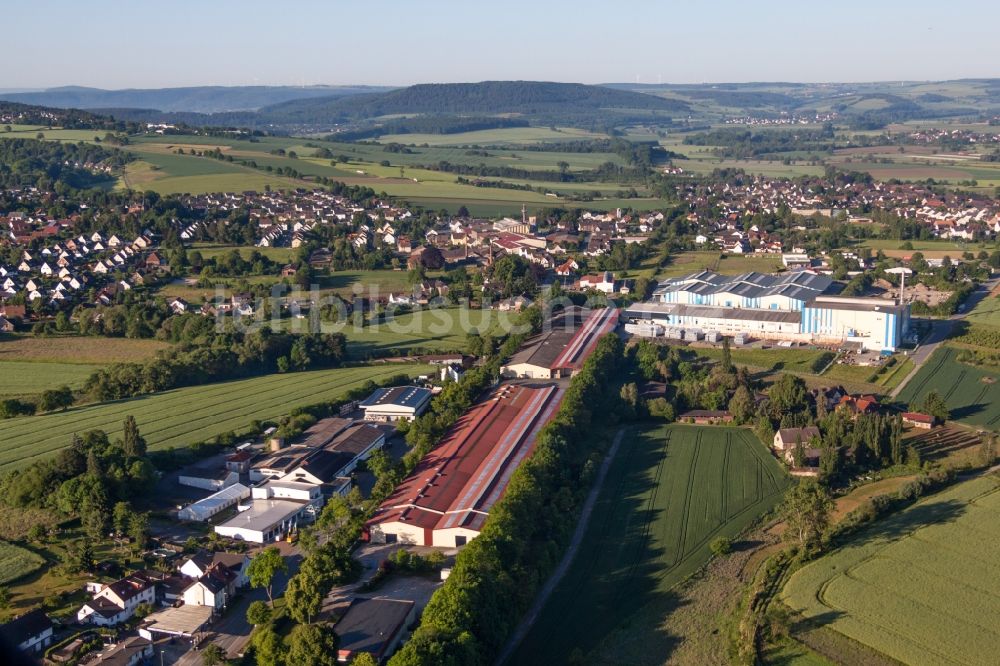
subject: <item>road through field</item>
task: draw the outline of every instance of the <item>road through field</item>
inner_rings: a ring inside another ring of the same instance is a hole
[[[506,662],[525,636],[557,585],[561,581],[576,555],[583,538],[599,493],[611,464],[620,446],[624,431],[620,429],[615,436],[612,445],[603,462],[593,486],[584,503],[578,523],[564,556],[539,593],[535,601],[507,643],[497,660],[498,665]]]

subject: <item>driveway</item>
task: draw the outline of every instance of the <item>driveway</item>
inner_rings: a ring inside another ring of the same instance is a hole
[[[224,649],[230,659],[235,659],[246,650],[250,637],[252,627],[246,620],[246,610],[253,601],[267,601],[267,593],[262,589],[248,588],[233,602],[222,617],[210,626],[201,645],[215,643]],[[280,596],[284,591],[290,577],[296,573],[302,561],[302,554],[296,545],[281,542],[276,544],[286,558],[289,570],[287,574],[277,574],[272,591],[274,597]],[[202,657],[201,652],[192,648],[178,656],[169,651],[164,654],[164,664],[176,664],[180,666],[202,666]]]

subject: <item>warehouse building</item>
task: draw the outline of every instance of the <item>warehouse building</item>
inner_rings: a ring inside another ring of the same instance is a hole
[[[828,293],[835,288],[835,283],[830,277],[804,272],[792,272],[780,274],[746,273],[735,276],[726,276],[709,271],[702,271],[682,277],[667,280],[660,283],[653,293],[653,302],[732,308],[801,311],[809,300]]]
[[[255,543],[269,543],[282,540],[289,533],[298,529],[299,525],[312,522],[322,504],[322,496],[312,502],[282,499],[254,499],[250,507],[224,523],[215,526],[214,530],[217,534],[239,540]]]
[[[371,541],[378,543],[404,543],[424,546],[459,547],[477,536],[492,507],[503,494],[514,471],[533,449],[538,431],[555,414],[565,389],[555,384],[540,385],[503,385],[461,417],[439,444],[419,462],[415,469],[383,503],[366,525],[366,534]]]
[[[237,483],[189,505],[178,511],[178,519],[190,521],[205,521],[223,511],[239,504],[242,500],[249,499],[251,495],[250,489],[242,484]]]
[[[379,388],[358,405],[364,412],[366,421],[393,422],[402,419],[414,419],[422,414],[429,405],[432,395],[430,389],[413,386],[402,386],[404,387]]]
[[[603,335],[614,330],[618,323],[618,311],[614,307],[591,310],[573,307],[565,310],[552,317],[545,331],[528,340],[522,348],[512,356],[509,362],[501,368],[501,375],[506,378],[545,379],[554,379],[571,376],[577,372]]]
[[[650,302],[633,304],[623,312],[626,332],[645,337],[665,337],[686,340],[715,337],[721,334],[735,337],[820,344],[850,344],[862,349],[878,351],[895,351],[907,335],[910,322],[909,306],[878,298],[857,298],[836,296],[823,293],[832,289],[829,278],[802,273],[789,274],[789,279],[782,282],[762,278],[784,277],[753,274],[729,278],[706,272],[662,283]]]

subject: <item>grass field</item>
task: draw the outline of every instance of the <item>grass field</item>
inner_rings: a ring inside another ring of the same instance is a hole
[[[995,294],[981,299],[966,317],[969,321],[1000,327],[1000,294]]]
[[[383,135],[377,139],[382,144],[393,142],[411,145],[449,146],[472,145],[530,144],[545,141],[556,142],[607,138],[606,134],[593,133],[585,130],[573,128],[521,127],[472,131],[452,134],[413,134]]]
[[[44,563],[44,559],[39,555],[23,547],[0,540],[0,585],[5,585],[17,579],[37,571]]]
[[[591,658],[603,645],[612,647],[616,663],[641,664],[664,663],[676,638],[662,633],[658,621],[669,615],[676,600],[671,590],[709,560],[708,543],[718,535],[733,537],[776,503],[788,482],[778,463],[748,430],[734,428],[649,425],[629,431],[609,471],[576,559],[509,663],[602,663]],[[631,621],[637,612],[652,620],[648,623]]]
[[[952,420],[975,426],[994,428],[1000,424],[1000,387],[996,383],[1000,378],[1000,372],[970,366],[956,361],[957,350],[941,346],[899,393],[897,400],[902,403],[921,402],[930,391],[935,390],[944,398],[951,413]]]
[[[824,369],[833,358],[834,354],[828,350],[816,349],[789,349],[776,347],[765,349],[731,349],[731,357],[734,364],[751,366],[768,370],[781,370],[814,374]],[[722,348],[696,348],[696,353],[701,356],[715,360],[722,360],[723,352]]]
[[[154,356],[156,352],[170,347],[169,343],[153,340],[78,336],[72,335],[45,337],[37,337],[30,335],[20,335],[2,334],[0,338],[0,362],[31,361],[71,364],[103,364],[113,362],[128,362],[145,360]]]
[[[73,389],[81,388],[89,376],[102,366],[96,365],[67,363],[18,361],[0,361],[0,398],[35,395],[45,390],[56,388],[66,385]]]
[[[1000,647],[1000,580],[995,574],[1000,565],[1000,552],[988,546],[1000,537],[1000,481],[991,475],[957,485],[863,530],[849,544],[797,571],[782,591],[783,601],[808,618],[906,664],[993,664]]]
[[[397,316],[361,327],[350,321],[331,323],[320,323],[322,332],[343,332],[347,339],[349,355],[355,359],[364,359],[373,356],[383,356],[390,350],[421,349],[436,352],[451,352],[464,351],[467,344],[466,334],[474,330],[478,332],[496,331],[498,336],[509,331],[512,324],[510,313],[488,309],[482,310],[452,307],[421,310]],[[308,319],[286,319],[281,322],[281,330],[305,331],[309,325]]]
[[[57,413],[12,419],[4,422],[5,437],[0,448],[0,472],[52,454],[69,444],[72,434],[99,428],[116,437],[126,415],[133,414],[151,450],[179,447],[206,440],[226,431],[243,429],[253,420],[273,419],[288,413],[295,407],[333,400],[368,381],[377,381],[402,373],[414,376],[430,371],[426,365],[379,365],[371,366],[273,375],[172,390],[128,400],[84,406]]]
[[[680,253],[672,257],[667,265],[656,272],[656,279],[660,280],[674,277],[678,277],[702,270],[710,270],[724,274],[735,275],[746,272],[755,271],[771,273],[778,270],[783,266],[780,255],[747,256],[729,255],[723,255],[718,251],[690,251]]]

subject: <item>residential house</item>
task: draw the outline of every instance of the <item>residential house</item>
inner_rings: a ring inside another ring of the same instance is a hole
[[[97,584],[92,587],[94,594],[92,599],[81,607],[76,616],[78,622],[83,623],[87,622],[99,626],[115,626],[131,618],[139,604],[152,604],[155,600],[155,584],[147,577],[140,574],[136,574],[106,585]]]
[[[13,647],[26,654],[37,654],[42,652],[52,643],[53,633],[53,624],[47,615],[40,609],[36,609],[16,617],[0,626],[0,634],[8,648]]]

